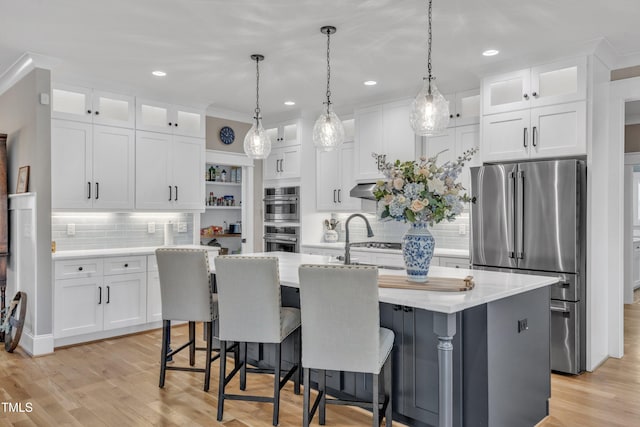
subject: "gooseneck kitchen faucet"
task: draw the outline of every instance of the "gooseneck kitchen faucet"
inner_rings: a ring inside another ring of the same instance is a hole
[[[349,237],[349,224],[351,220],[355,217],[359,217],[363,219],[366,225],[367,229],[367,237],[373,237],[374,234],[369,222],[365,216],[361,214],[357,213],[349,216],[345,223],[346,236],[345,239],[345,249],[344,264],[347,265],[351,263],[350,258],[350,245],[351,245]]]

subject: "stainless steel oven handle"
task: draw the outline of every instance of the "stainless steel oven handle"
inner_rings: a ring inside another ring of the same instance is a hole
[[[292,240],[286,239],[273,239],[265,237],[266,238],[264,238],[267,243],[275,243],[292,244],[296,244],[297,242],[297,240],[296,239]]]
[[[563,313],[567,313],[570,314],[571,312],[572,311],[563,308],[551,306],[550,309],[553,312]]]
[[[276,202],[296,202],[298,201],[298,197],[290,197],[276,196],[272,196],[270,197],[266,197],[262,200],[267,203]]]

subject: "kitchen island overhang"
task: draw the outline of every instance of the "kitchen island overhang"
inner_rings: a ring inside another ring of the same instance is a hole
[[[472,274],[475,284],[474,290],[463,292],[440,292],[379,288],[382,320],[384,310],[390,313],[385,319],[404,317],[400,322],[414,335],[409,336],[405,329],[398,339],[393,351],[400,352],[404,373],[403,389],[397,390],[394,379],[394,396],[401,401],[393,406],[400,421],[417,421],[416,425],[461,426],[535,425],[548,414],[548,399],[550,395],[550,358],[549,337],[550,331],[549,286],[559,281],[556,277],[526,275],[433,266],[429,276],[461,278]],[[325,256],[270,252],[243,255],[278,257],[281,285],[291,288],[299,288],[298,267],[302,264],[336,264]],[[380,275],[405,275],[402,271],[380,269]],[[354,395],[366,393],[355,386]],[[352,394],[349,388],[336,393]]]

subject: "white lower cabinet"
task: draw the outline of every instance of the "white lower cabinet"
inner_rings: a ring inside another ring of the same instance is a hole
[[[147,295],[146,266],[146,257],[142,256],[98,258],[75,260],[61,260],[54,263],[55,272],[54,295],[54,338],[62,338],[126,327],[146,323]],[[121,273],[126,270],[132,265],[134,272],[139,265],[143,272]],[[104,268],[105,264],[112,268]],[[112,267],[118,265],[122,268]]]
[[[468,269],[470,266],[468,258],[449,257],[445,257],[441,256],[438,260],[438,265],[444,267],[461,268]]]

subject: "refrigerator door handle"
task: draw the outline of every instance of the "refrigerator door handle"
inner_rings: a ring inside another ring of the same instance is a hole
[[[523,231],[525,218],[524,201],[524,173],[521,171],[517,171],[517,185],[518,185],[516,193],[516,216],[517,220],[516,229],[516,256],[519,260],[524,258],[524,235]]]
[[[510,188],[508,188],[508,193],[511,198],[510,203],[511,207],[515,205],[515,198],[516,176],[515,172],[509,172],[509,181],[508,181]],[[508,225],[508,229],[511,230],[511,233],[515,233],[514,229],[515,219],[515,210],[512,210],[510,215],[508,215],[508,220],[512,223]],[[509,251],[508,256],[511,259],[515,259],[516,255],[514,251]],[[515,243],[514,235],[509,236],[509,238],[512,243]]]

